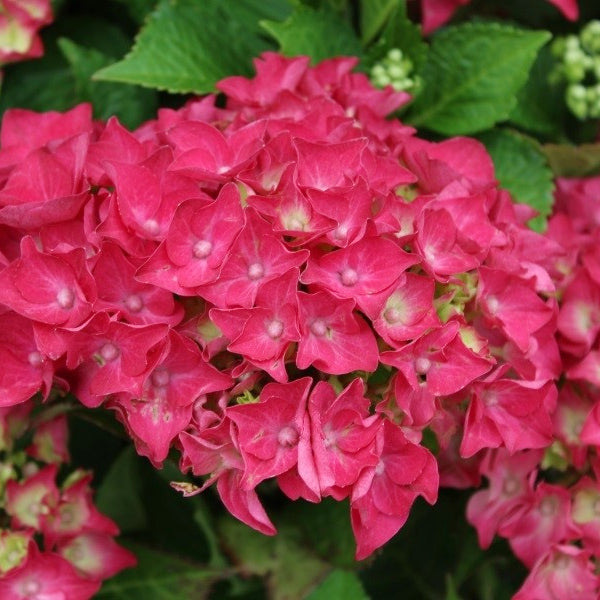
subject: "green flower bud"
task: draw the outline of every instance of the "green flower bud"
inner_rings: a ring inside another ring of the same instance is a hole
[[[585,50],[591,54],[596,55],[600,54],[600,20],[593,20],[586,24],[580,32],[580,36],[581,44]]]
[[[586,119],[588,116],[588,111],[587,92],[585,87],[579,84],[572,84],[568,86],[566,93],[566,104],[574,115],[578,118],[582,120]]]

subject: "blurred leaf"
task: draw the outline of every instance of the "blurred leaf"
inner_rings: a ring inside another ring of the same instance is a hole
[[[143,530],[147,525],[147,515],[141,498],[142,490],[142,483],[139,466],[139,458],[135,452],[134,448],[130,446],[125,449],[113,464],[110,470],[104,478],[98,490],[96,498],[96,504],[99,510],[114,520],[124,533]]]
[[[513,27],[494,23],[469,23],[444,29],[435,35],[422,73],[423,88],[405,119],[411,124],[449,135],[470,134],[490,128],[496,123],[508,117],[516,102],[516,94],[525,82],[539,49],[550,37],[550,33],[520,30]]]
[[[153,10],[156,5],[158,0],[114,0],[123,5],[134,20],[141,24],[149,13]]]
[[[289,10],[287,0],[238,0],[230,3],[217,0],[161,0],[140,31],[133,47],[124,59],[97,72],[94,77],[98,80],[131,83],[173,92],[185,93],[189,92],[202,93],[213,91],[215,83],[225,76],[251,74],[251,58],[272,47],[262,36],[258,21],[267,18],[284,18]]]
[[[219,542],[210,513],[202,497],[196,496],[193,500],[195,506],[194,515],[194,520],[202,530],[206,538],[210,557],[207,565],[218,569],[225,566],[227,562],[220,549]]]
[[[553,174],[548,165],[547,159],[537,141],[515,131],[506,129],[496,129],[480,135],[479,139],[483,142],[491,155],[495,166],[496,176],[502,186],[510,192],[516,202],[523,203],[533,207],[539,212],[539,216],[529,222],[530,227],[538,231],[543,231],[546,224],[546,218],[551,212],[554,200],[553,191],[554,191]]]
[[[386,51],[394,48],[398,48],[412,60],[416,74],[419,74],[426,63],[429,47],[423,39],[420,26],[412,22],[408,17],[406,11],[406,4],[405,0],[396,0],[396,5],[395,9],[391,14],[382,33],[381,37],[386,46]]]
[[[298,4],[290,17],[285,22],[278,22],[266,20],[261,22],[262,27],[277,40],[280,52],[288,56],[309,55],[312,62],[316,63],[324,59],[340,55],[362,57],[362,48],[359,40],[350,24],[339,17],[337,13],[326,5],[322,5],[317,10],[304,5]]]
[[[186,556],[206,564],[210,559],[210,549],[205,535],[194,518],[195,504],[170,487],[169,482],[175,478],[181,479],[181,473],[175,464],[167,459],[161,469],[155,469],[145,458],[139,457],[143,485],[142,497],[148,519],[148,527],[145,535],[149,541],[159,546],[164,550]]]
[[[69,63],[75,82],[75,90],[78,102],[86,101],[94,103],[94,116],[102,120],[106,120],[111,116],[116,115],[125,126],[133,128],[154,115],[157,107],[156,92],[136,86],[92,81],[91,76],[101,67],[112,62],[112,58],[97,50],[83,47],[65,38],[59,38],[58,44],[63,54]]]
[[[273,600],[297,600],[304,597],[323,578],[330,568],[328,564],[315,556],[301,544],[299,532],[290,522],[279,525],[277,535],[273,537],[264,536],[231,517],[225,517],[218,523],[224,544],[243,573],[264,576],[270,592],[269,597]]]
[[[109,600],[200,600],[206,596],[210,589],[211,584],[217,579],[228,573],[208,568],[203,565],[184,560],[177,556],[171,555],[165,552],[154,550],[137,543],[124,544],[136,555],[138,562],[137,567],[123,571],[119,574],[105,582],[101,589],[94,597]]]
[[[446,591],[445,600],[462,600],[461,596],[457,593],[456,587],[454,583],[454,578],[449,574],[446,579]]]
[[[297,523],[308,546],[313,549],[319,557],[337,567],[355,567],[357,563],[354,557],[356,545],[350,522],[349,508],[347,502],[340,502],[327,498],[316,504],[297,502],[286,507],[284,516],[288,522]]]
[[[534,63],[527,81],[517,94],[517,102],[509,117],[512,123],[524,129],[538,134],[555,136],[561,134],[567,114],[563,86],[550,84],[548,77],[556,64],[548,45],[545,45],[540,51]]]
[[[541,147],[548,160],[554,175],[558,177],[582,177],[600,174],[600,143],[584,144],[579,146],[575,146],[564,144],[546,144]]]
[[[360,27],[362,44],[366,45],[371,42],[384,25],[400,1],[403,5],[405,0],[360,0],[359,9],[360,7]]]
[[[334,599],[347,600],[369,600],[365,592],[361,582],[356,573],[337,569],[330,573],[322,583],[306,597],[306,600],[330,600]]]
[[[12,107],[20,107],[38,111],[55,110],[66,110],[81,102],[93,100],[95,118],[105,118],[116,113],[130,127],[136,126],[155,112],[156,102],[154,93],[128,86],[92,82],[89,77],[102,64],[107,64],[130,46],[126,35],[114,24],[99,18],[65,16],[43,33],[45,53],[41,59],[10,66],[6,69],[3,88],[0,97],[0,112]]]

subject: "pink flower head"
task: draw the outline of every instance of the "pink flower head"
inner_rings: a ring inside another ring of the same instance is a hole
[[[473,380],[489,371],[494,364],[490,356],[481,356],[465,345],[460,336],[460,326],[458,321],[450,321],[444,325],[425,334],[413,342],[405,345],[399,350],[381,353],[381,362],[394,366],[400,370],[413,388],[425,387],[432,395],[448,395],[456,393],[465,387]]]
[[[90,600],[99,589],[101,582],[97,580],[92,580],[81,577],[69,561],[55,553],[41,553],[32,541],[27,558],[23,564],[4,575],[0,580],[0,597],[15,600]]]
[[[471,0],[422,0],[422,23],[424,35],[428,35],[451,19],[452,16],[459,8],[468,4]],[[575,21],[579,18],[579,12],[577,0],[546,0],[551,4],[555,6],[568,20]]]
[[[485,316],[493,323],[498,325],[509,339],[513,341],[519,349],[526,352],[531,342],[531,336],[552,318],[554,310],[540,299],[530,283],[501,271],[482,267],[479,271],[478,301]]]
[[[550,445],[552,439],[553,425],[550,417],[556,405],[557,391],[553,382],[532,382],[503,379],[492,382],[479,382],[472,384],[473,396],[465,416],[464,435],[461,447],[461,456],[470,457],[482,448],[496,448],[502,446],[506,447],[510,453],[525,449],[544,448]]]
[[[397,244],[383,238],[363,238],[362,240],[345,248],[328,253],[318,258],[310,258],[301,279],[303,283],[326,289],[339,298],[352,298],[362,307],[362,296],[368,297],[394,284],[406,269],[418,262],[418,258],[403,251]]]
[[[29,320],[13,312],[8,312],[0,315],[0,355],[3,367],[0,373],[0,406],[9,406],[21,403],[28,400],[40,390],[45,398],[50,391],[54,369],[52,362],[42,353],[38,349],[34,336],[33,328]]]
[[[210,475],[203,486],[193,490],[192,495],[201,492],[216,481],[219,496],[231,514],[249,526],[266,535],[274,535],[276,531],[253,488],[248,490],[242,486],[244,463],[240,453],[232,421],[226,416],[215,425],[193,434],[183,431],[179,437],[182,447],[181,470],[185,471],[191,468],[194,475]]]
[[[267,372],[276,380],[283,383],[288,380],[285,368],[285,355],[292,342],[300,340],[297,321],[298,317],[297,289],[298,269],[294,268],[278,278],[265,283],[256,296],[256,306],[250,309],[227,309],[223,310],[213,309],[209,313],[212,320],[231,342],[227,347],[229,351],[240,354],[253,364]]]
[[[400,342],[408,341],[418,338],[428,330],[438,327],[440,323],[433,302],[435,282],[424,276],[407,272],[391,286],[380,292],[361,297],[361,307],[373,323],[373,327],[384,340],[392,346],[397,347]]]
[[[194,402],[204,394],[229,388],[232,384],[230,377],[203,360],[199,349],[192,341],[171,330],[167,350],[161,359],[147,375],[143,383],[141,395],[124,394],[115,401],[114,406],[139,444],[138,452],[148,456],[155,464],[160,464],[166,458],[171,444],[175,437],[189,425]]]
[[[560,544],[553,547],[536,563],[522,586],[514,596],[513,600],[569,600],[597,600],[600,587],[600,580],[594,571],[594,566],[589,551],[573,545]]]
[[[315,488],[318,484],[313,480],[314,466],[310,443],[310,425],[306,405],[312,379],[307,377],[285,384],[267,384],[262,391],[258,402],[228,407],[225,414],[236,424],[239,448],[244,460],[244,475],[242,481],[243,489],[252,489],[265,479],[279,475],[297,465],[300,476],[306,479],[307,486]]]
[[[68,463],[70,459],[67,443],[68,441],[68,427],[66,415],[58,415],[58,416],[43,422],[35,428],[31,445],[27,449],[27,453],[35,459],[48,463]]]
[[[311,365],[327,373],[336,374],[347,373],[356,370],[374,371],[377,367],[379,354],[376,341],[373,333],[364,319],[353,311],[355,303],[352,299],[339,300],[327,292],[323,291],[312,294],[298,292],[300,312],[299,319],[301,338],[298,344],[296,363],[301,370]]]
[[[571,518],[571,496],[569,491],[560,486],[540,482],[533,493],[528,496],[526,501],[520,509],[505,519],[499,528],[499,535],[508,538],[511,548],[515,554],[527,567],[532,568],[535,563],[546,554],[547,550],[555,544],[570,541],[578,538],[579,534]]]
[[[47,515],[42,525],[46,547],[53,547],[56,543],[87,531],[97,532],[111,536],[116,536],[119,532],[118,527],[111,519],[100,512],[93,503],[93,491],[90,485],[92,476],[80,471],[71,483],[67,484],[60,492],[60,496],[56,504]]]
[[[258,292],[261,286],[291,269],[302,265],[308,257],[308,250],[301,250],[291,253],[272,232],[270,225],[252,209],[247,208],[246,213],[246,224],[230,249],[227,259],[224,263],[219,280],[209,285],[204,285],[197,288],[198,294],[215,305],[221,307],[239,307],[250,308],[254,303]]]
[[[52,22],[53,18],[50,0],[3,0],[1,8],[0,21],[0,63],[7,63],[40,57],[43,53],[43,47],[38,32],[40,28]]]
[[[105,311],[111,315],[117,315],[121,319],[135,325],[164,324],[174,326],[179,323],[183,315],[182,307],[175,301],[172,294],[157,286],[141,283],[135,279],[136,266],[115,243],[105,242],[98,253],[92,272],[98,288],[98,297],[94,305],[94,312]]]
[[[40,530],[44,524],[46,519],[58,502],[59,494],[55,481],[58,466],[54,464],[45,467],[21,482],[9,480],[6,485],[6,503],[5,510],[12,518],[12,528],[27,527]]]
[[[368,467],[375,467],[379,461],[375,446],[375,437],[382,423],[378,416],[369,415],[369,402],[364,396],[364,383],[357,377],[337,397],[331,385],[325,382],[318,382],[311,394],[308,405],[311,425],[311,442],[322,496],[330,495],[339,500],[349,494],[349,487],[356,482],[362,470]]]
[[[390,539],[406,522],[411,506],[418,495],[422,496],[431,504],[436,503],[439,478],[435,459],[428,450],[407,440],[400,429],[389,421],[384,420],[377,437],[377,448],[379,455],[379,461],[376,466],[366,468],[353,489],[351,500],[351,514],[352,526],[357,543],[356,560],[362,560]]]
[[[97,293],[95,283],[87,268],[82,252],[77,250],[61,255],[50,255],[39,251],[31,237],[24,237],[21,244],[21,257],[0,272],[0,301],[18,313],[30,319],[44,323],[66,327],[73,327],[82,323],[90,314]]]
[[[585,475],[571,490],[572,494],[572,504],[571,517],[574,524],[580,533],[583,543],[586,548],[591,549],[596,556],[600,550],[600,486],[597,481]]]
[[[532,488],[530,480],[537,474],[536,468],[542,456],[542,452],[537,450],[521,452],[510,455],[504,448],[486,453],[481,465],[481,473],[487,477],[490,483],[489,488],[476,492],[469,501],[467,508],[467,519],[477,530],[480,546],[485,549],[490,545],[495,534],[507,517],[527,504]]]
[[[57,549],[58,553],[72,564],[81,576],[93,581],[99,581],[109,578],[124,569],[136,566],[137,560],[134,554],[117,544],[111,535],[95,531],[86,531],[64,541],[60,543]]]

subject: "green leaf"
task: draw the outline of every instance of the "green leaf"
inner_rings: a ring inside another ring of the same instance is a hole
[[[278,534],[273,537],[267,537],[253,530],[231,517],[224,517],[220,522],[219,526],[225,546],[244,573],[266,577],[267,585],[271,591],[270,600],[297,600],[305,597],[307,593],[315,587],[316,583],[322,580],[331,567],[326,562],[318,558],[302,545],[299,533],[293,523],[284,522],[278,525]]]
[[[526,83],[517,94],[517,103],[510,115],[511,122],[528,131],[539,134],[554,136],[561,134],[567,114],[564,96],[564,86],[550,84],[549,76],[555,65],[555,61],[548,46],[544,46],[540,51]]]
[[[423,39],[420,26],[412,22],[408,17],[406,11],[406,4],[405,0],[396,0],[396,8],[392,13],[382,33],[382,39],[386,46],[386,50],[394,48],[398,48],[412,60],[417,75],[420,75],[420,73],[426,63],[429,48]]]
[[[446,578],[446,593],[445,600],[463,600],[458,593],[452,575],[448,574]]]
[[[95,49],[87,48],[77,44],[66,38],[59,38],[58,43],[59,47],[69,64],[75,81],[75,92],[79,102],[85,101],[92,102],[94,107],[94,116],[99,119],[106,120],[114,114],[128,127],[133,128],[154,115],[157,107],[157,100],[155,92],[136,86],[93,81],[91,77],[99,68],[112,62],[112,58]]]
[[[362,56],[362,48],[359,40],[350,24],[339,17],[339,15],[326,5],[322,5],[317,10],[304,5],[298,4],[292,15],[285,22],[265,21],[261,22],[262,27],[277,40],[281,52],[287,56],[310,55],[313,64],[324,59],[340,55]]]
[[[533,139],[512,130],[505,129],[487,132],[479,136],[491,155],[494,162],[497,178],[502,186],[510,192],[516,202],[523,203],[533,207],[541,214],[529,222],[530,227],[538,231],[545,229],[546,217],[550,214],[553,203],[553,174],[539,144]]]
[[[332,571],[322,583],[311,593],[306,598],[306,600],[329,600],[333,599],[356,600],[369,600],[358,576],[353,572],[337,569]]]
[[[366,45],[372,41],[381,29],[397,6],[399,0],[360,0],[360,27],[362,44]],[[400,0],[403,4],[405,0]]]
[[[435,36],[423,72],[423,88],[405,120],[416,126],[424,127],[446,135],[472,134],[492,127],[495,123],[507,119],[516,102],[516,94],[526,81],[531,67],[539,49],[550,37],[549,33],[541,31],[533,32],[494,23],[469,23],[445,29]]]
[[[348,503],[326,498],[318,504],[304,503],[295,503],[288,506],[285,512],[284,516],[288,522],[297,523],[307,545],[315,551],[319,557],[335,566],[345,568],[357,566],[354,556],[356,545],[350,522]]]
[[[582,177],[600,174],[600,143],[576,145],[575,146],[564,144],[544,144],[543,150],[549,162],[553,172],[558,177]]]
[[[96,497],[96,504],[99,510],[114,520],[124,533],[142,530],[147,526],[147,518],[145,508],[141,499],[142,491],[142,481],[139,468],[139,459],[133,447],[127,447],[116,460],[100,485]]]
[[[99,80],[131,83],[173,92],[186,93],[190,92],[203,93],[213,91],[215,83],[223,77],[236,74],[247,75],[252,74],[251,59],[272,46],[262,36],[258,21],[267,18],[280,18],[287,14],[288,8],[287,0],[239,0],[235,2],[222,2],[218,0],[162,0],[139,33],[132,49],[124,59],[97,72],[93,78]]]
[[[206,597],[213,582],[228,574],[224,571],[211,569],[201,564],[194,563],[164,552],[151,549],[140,544],[129,543],[125,545],[135,554],[138,560],[137,567],[123,571],[115,577],[105,582],[101,589],[94,597],[106,600],[181,600],[200,599]]]

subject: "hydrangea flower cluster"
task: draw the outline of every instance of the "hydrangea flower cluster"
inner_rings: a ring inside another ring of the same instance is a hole
[[[38,34],[39,29],[52,22],[53,18],[50,0],[0,0],[0,65],[40,57],[43,53],[43,48],[41,40]]]
[[[412,128],[384,117],[407,101],[407,93],[375,89],[364,74],[351,73],[356,59],[337,57],[310,68],[308,59],[267,53],[257,60],[255,78],[230,77],[217,84],[225,101],[208,96],[178,110],[160,109],[158,118],[129,133],[114,118],[105,123],[92,122],[90,106],[81,105],[64,114],[13,110],[5,114],[0,135],[0,352],[6,367],[0,375],[3,406],[19,406],[37,392],[46,400],[52,388],[71,391],[85,406],[112,408],[128,430],[139,453],[160,466],[173,446],[181,451],[181,469],[206,478],[203,485],[173,484],[189,495],[215,484],[223,503],[234,516],[267,535],[276,533],[255,489],[261,482],[273,479],[289,498],[348,500],[359,560],[366,557],[401,529],[417,496],[435,502],[439,484],[466,487],[479,482],[482,449],[500,448],[512,454],[546,448],[552,441],[561,360],[555,334],[559,312],[549,258],[561,248],[522,225],[532,214],[497,187],[492,161],[480,142],[462,137],[435,143],[418,138]],[[438,460],[423,443],[425,429],[435,434]]]
[[[76,600],[86,600],[98,591],[103,580],[136,563],[135,556],[119,545],[113,539],[119,532],[115,523],[94,506],[90,487],[91,475],[81,470],[72,471],[58,487],[57,478],[59,468],[70,460],[67,445],[67,422],[64,414],[49,418],[43,411],[34,413],[35,401],[29,401],[13,406],[0,408],[0,500],[3,522],[10,523],[10,529],[0,529],[0,597],[18,600],[50,598]],[[23,448],[24,440],[30,438],[30,444]],[[43,548],[38,545],[38,540],[43,540]]]
[[[559,307],[557,322],[557,338],[563,367],[557,407],[553,417],[553,443],[545,450],[529,450],[511,454],[505,449],[487,451],[479,470],[489,481],[489,487],[474,494],[469,503],[467,516],[477,529],[481,546],[488,547],[495,533],[507,538],[514,553],[532,572],[515,598],[519,600],[538,599],[596,599],[600,590],[600,579],[597,574],[600,555],[600,467],[597,450],[600,443],[600,336],[600,205],[599,201],[600,177],[584,179],[558,179],[555,210],[546,235],[548,242],[555,245],[555,252],[549,252],[545,266],[555,283]]]

